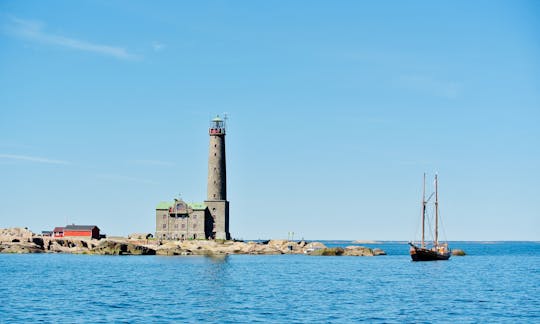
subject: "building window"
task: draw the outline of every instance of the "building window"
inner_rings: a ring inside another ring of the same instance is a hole
[[[197,219],[197,215],[193,215],[193,219]]]
[[[168,225],[164,224],[162,225],[163,229],[166,229],[166,226]]]
[[[163,218],[164,219],[166,219],[166,215],[164,213]]]
[[[175,224],[175,229],[178,229],[178,224]]]
[[[184,229],[185,229],[185,224],[182,224],[181,228]]]
[[[196,229],[197,228],[197,224],[193,224],[193,229]]]

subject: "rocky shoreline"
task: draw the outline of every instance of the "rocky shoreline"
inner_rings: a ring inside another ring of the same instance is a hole
[[[314,242],[278,240],[271,240],[263,242],[253,242],[213,240],[160,241],[148,239],[118,238],[111,238],[98,240],[92,239],[62,238],[55,238],[39,236],[24,228],[0,229],[0,253],[61,253],[107,255],[164,255],[168,256],[179,255],[221,255],[240,254],[263,255],[290,254],[301,254],[323,256],[374,256],[387,254],[382,250],[359,246],[348,246],[344,248],[329,248],[319,242]]]

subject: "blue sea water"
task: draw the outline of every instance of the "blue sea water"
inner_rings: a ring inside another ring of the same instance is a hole
[[[346,323],[363,321],[392,323],[413,322],[442,322],[473,323],[477,322],[540,323],[540,242],[506,242],[482,243],[452,242],[451,247],[464,249],[469,255],[438,262],[410,262],[406,242],[384,242],[369,245],[387,250],[388,256],[372,257],[313,257],[302,255],[271,255],[267,256],[235,255],[217,258],[194,256],[162,257],[158,256],[102,256],[59,254],[32,254],[20,255],[0,254],[0,323],[51,322],[207,322],[234,323],[259,322],[298,323],[327,322]],[[344,246],[348,242],[326,242],[334,246]]]

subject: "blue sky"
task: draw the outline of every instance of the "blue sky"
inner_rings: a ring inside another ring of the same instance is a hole
[[[205,200],[208,144],[207,126],[212,116],[226,112],[229,116],[227,142],[228,192],[231,203],[231,232],[236,239],[283,238],[292,230],[299,239],[338,239],[413,240],[418,233],[422,174],[439,172],[441,208],[446,236],[449,240],[540,240],[540,5],[535,1],[408,1],[196,1],[1,1],[0,9],[0,227],[25,226],[36,232],[68,223],[96,224],[108,235],[155,231],[154,206],[179,194],[187,201]]]

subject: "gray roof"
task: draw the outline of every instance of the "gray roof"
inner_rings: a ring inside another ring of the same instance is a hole
[[[98,227],[95,225],[68,225],[64,227],[64,230],[76,230],[74,231],[81,230],[92,230]]]

